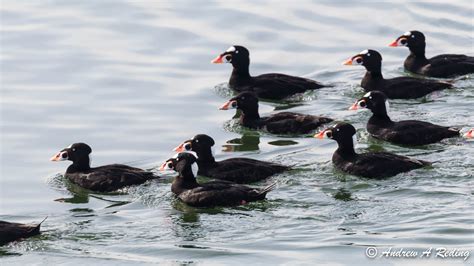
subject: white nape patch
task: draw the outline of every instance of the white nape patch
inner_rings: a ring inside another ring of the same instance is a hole
[[[235,52],[236,50],[237,49],[233,46],[229,47],[225,52]]]
[[[91,167],[92,160],[92,156],[90,154],[88,155],[89,159],[89,167]]]
[[[192,155],[197,159],[198,157],[196,152],[192,151],[185,151],[185,153],[188,153]]]
[[[211,147],[211,154],[214,158],[215,156],[215,148],[213,147]]]
[[[371,92],[369,92],[365,94],[364,97],[368,97],[371,96]]]
[[[362,52],[358,53],[362,55],[369,54],[369,52],[366,48],[366,50],[360,51]]]
[[[352,138],[354,146],[358,143],[357,138],[357,133],[353,135]]]
[[[386,111],[388,115],[390,110],[390,105],[388,100],[386,100],[385,103]]]
[[[410,33],[412,32],[408,31],[404,33],[403,36],[409,36],[412,34]]]
[[[194,177],[197,177],[198,173],[198,169],[199,169],[198,165],[195,161],[191,166],[192,174],[193,172]]]

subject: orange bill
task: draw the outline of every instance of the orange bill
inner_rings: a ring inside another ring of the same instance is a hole
[[[465,136],[463,137],[468,138],[474,138],[474,129],[471,129],[463,135]]]
[[[326,131],[324,130],[314,135],[314,138],[323,139],[325,135],[324,135]]]
[[[166,168],[168,161],[165,162],[160,166],[159,171],[163,171],[167,169]]]
[[[182,143],[173,149],[173,151],[179,152],[183,152],[185,151],[184,147],[185,143],[184,142]]]
[[[212,63],[217,64],[223,63],[223,59],[222,61],[223,56],[221,55],[218,56],[214,59],[210,62]]]
[[[228,110],[234,107],[232,107],[232,106],[235,101],[231,100],[229,100],[220,107],[219,110]]]
[[[396,39],[396,40],[389,44],[388,46],[393,47],[398,47],[398,39]]]
[[[343,62],[343,65],[352,65],[352,58],[351,58],[347,59],[347,60]]]
[[[61,152],[58,152],[57,154],[50,158],[50,161],[60,161],[61,159]]]
[[[358,99],[349,109],[350,110],[358,110],[359,108],[358,101],[359,103]]]

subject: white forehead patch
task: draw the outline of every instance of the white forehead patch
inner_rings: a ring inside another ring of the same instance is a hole
[[[72,144],[67,147],[67,148],[71,148],[73,144]]]
[[[365,94],[364,97],[368,97],[371,96],[371,92],[369,92]]]
[[[229,47],[226,51],[227,52],[235,52],[236,50],[237,49],[233,46]]]
[[[362,51],[358,54],[364,55],[362,54],[368,54],[369,52],[367,49]]]
[[[412,34],[410,33],[412,32],[408,31],[404,33],[403,36],[409,36]]]

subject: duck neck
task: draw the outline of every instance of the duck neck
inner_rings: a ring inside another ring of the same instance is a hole
[[[337,140],[338,145],[338,149],[335,151],[338,153],[342,156],[345,157],[350,156],[348,157],[355,156],[356,154],[354,148],[352,137],[347,139]]]
[[[410,55],[408,56],[416,58],[418,60],[423,60],[423,61],[427,60],[425,56],[425,48],[426,44],[424,43],[417,46],[411,47],[409,47],[410,53]]]
[[[233,63],[233,69],[229,82],[230,85],[236,85],[248,82],[251,78],[249,71],[249,60],[242,62]]]
[[[196,180],[196,179],[193,174],[191,169],[188,169],[181,171],[177,177],[173,180],[172,188],[172,192],[176,194],[180,194],[185,191],[191,189],[198,187],[199,185]]]
[[[83,158],[73,161],[73,164],[69,166],[66,172],[66,173],[85,172],[91,169],[90,166],[90,160],[88,156],[84,158]]]
[[[205,169],[213,166],[216,162],[211,150],[210,146],[208,149],[198,151],[196,153],[198,157],[197,161],[199,169]]]
[[[383,114],[373,113],[372,117],[370,119],[371,122],[382,123],[392,123],[392,121],[389,116],[385,113]]]
[[[383,105],[379,104],[378,105],[371,109],[373,116],[372,114],[371,120],[374,122],[392,122],[390,118],[387,113],[386,105],[384,103]]]
[[[366,77],[368,77],[370,79],[383,79],[383,76],[381,71],[380,69],[378,70],[373,70],[371,71],[367,70],[366,73]]]
[[[258,102],[257,105],[250,108],[246,108],[245,110],[242,110],[242,113],[240,119],[241,124],[242,124],[245,126],[247,126],[255,124],[255,120],[256,121],[260,120],[260,116],[258,110]]]

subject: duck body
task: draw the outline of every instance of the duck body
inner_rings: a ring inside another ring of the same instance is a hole
[[[331,118],[324,117],[291,112],[281,112],[265,117],[260,117],[258,110],[258,98],[253,92],[243,92],[232,98],[223,105],[220,109],[223,110],[227,110],[231,108],[242,110],[242,113],[239,119],[239,123],[243,126],[253,129],[262,129],[274,134],[307,134],[324,124],[333,121]]]
[[[290,167],[276,163],[246,158],[232,158],[220,161],[216,161],[212,153],[211,147],[215,145],[214,141],[210,136],[203,134],[198,134],[191,139],[185,141],[173,150],[179,152],[192,151],[197,154],[197,163],[199,168],[198,173],[199,175],[206,176],[211,178],[239,183],[249,183],[263,180],[273,175],[289,170]]]
[[[460,54],[444,54],[432,57],[433,58],[427,59],[425,58],[424,53],[422,56],[415,53],[411,53],[404,62],[404,68],[409,71],[415,73],[422,75],[439,78],[449,78],[467,74],[474,73],[474,57]]]
[[[171,191],[182,201],[187,204],[194,207],[238,206],[250,202],[265,199],[267,193],[275,187],[275,184],[262,188],[255,188],[223,180],[216,180],[201,184],[197,182],[192,166],[196,163],[196,158],[191,153],[181,152],[175,159],[171,159],[166,163],[172,162],[174,170],[180,174],[173,180]]]
[[[159,178],[151,172],[145,171],[141,169],[119,164],[108,165],[76,171],[74,165],[71,165],[68,169],[65,175],[66,178],[73,183],[79,186],[93,191],[104,192],[110,192],[129,186],[142,184],[149,180]]]
[[[410,77],[397,77],[389,79],[384,79],[381,73],[375,73],[367,72],[361,82],[361,85],[366,92],[377,90],[384,92],[389,99],[413,99],[423,97],[433,92],[452,88],[452,84],[445,82],[426,79],[422,79]]]
[[[335,166],[342,171],[354,175],[368,178],[379,179],[393,176],[405,172],[431,165],[429,162],[419,160],[386,152],[373,152],[358,154],[345,154],[344,151],[338,150],[333,155],[332,160]]]
[[[264,129],[269,132],[273,134],[305,134],[309,133],[313,131],[322,125],[330,122],[334,120],[324,117],[291,112],[280,112],[280,113],[254,120],[245,116],[246,115],[241,116],[240,122],[243,126],[255,129]]]
[[[460,136],[459,130],[453,128],[436,125],[428,122],[413,120],[398,121],[396,122],[391,121],[389,122],[374,116],[372,116],[367,123],[367,130],[373,137],[397,144],[404,145],[424,145],[438,142],[446,138],[448,138]]]
[[[266,195],[268,191],[254,188],[231,182],[222,180],[211,181],[206,183],[200,184],[192,188],[184,188],[180,179],[182,177],[177,177],[173,183],[172,187],[172,191],[180,200],[189,205],[195,207],[235,206],[265,199]]]
[[[248,49],[242,46],[234,45],[227,50],[211,62],[216,63],[231,63],[233,67],[232,73],[228,83],[230,88],[237,93],[246,92],[253,92],[260,98],[276,100],[280,100],[299,93],[303,93],[309,90],[314,90],[319,89],[325,86],[313,80],[305,78],[275,73],[264,74],[257,76],[251,76],[249,72],[250,59]]]
[[[2,245],[18,240],[34,236],[40,234],[40,227],[41,223],[37,225],[31,225],[19,223],[13,223],[4,221],[0,221],[0,245]]]
[[[324,87],[324,85],[312,80],[305,78],[275,73],[267,74],[263,74],[255,77],[243,75],[238,71],[233,71],[229,81],[229,87],[237,93],[244,92],[254,92],[259,98],[275,100],[280,100],[299,93],[303,93],[310,90],[315,90]]]
[[[273,175],[289,170],[289,167],[279,164],[246,158],[232,158],[212,163],[198,158],[197,162],[199,166],[199,175],[206,176],[211,178],[229,181],[237,183],[251,183],[263,180]]]
[[[99,192],[109,192],[126,187],[126,186],[142,184],[148,180],[159,178],[151,172],[146,171],[141,169],[120,164],[114,164],[91,168],[89,154],[93,151],[86,143],[75,143],[59,152],[50,159],[53,161],[69,160],[73,162],[66,170],[65,176],[68,180],[77,185],[86,189]]]

